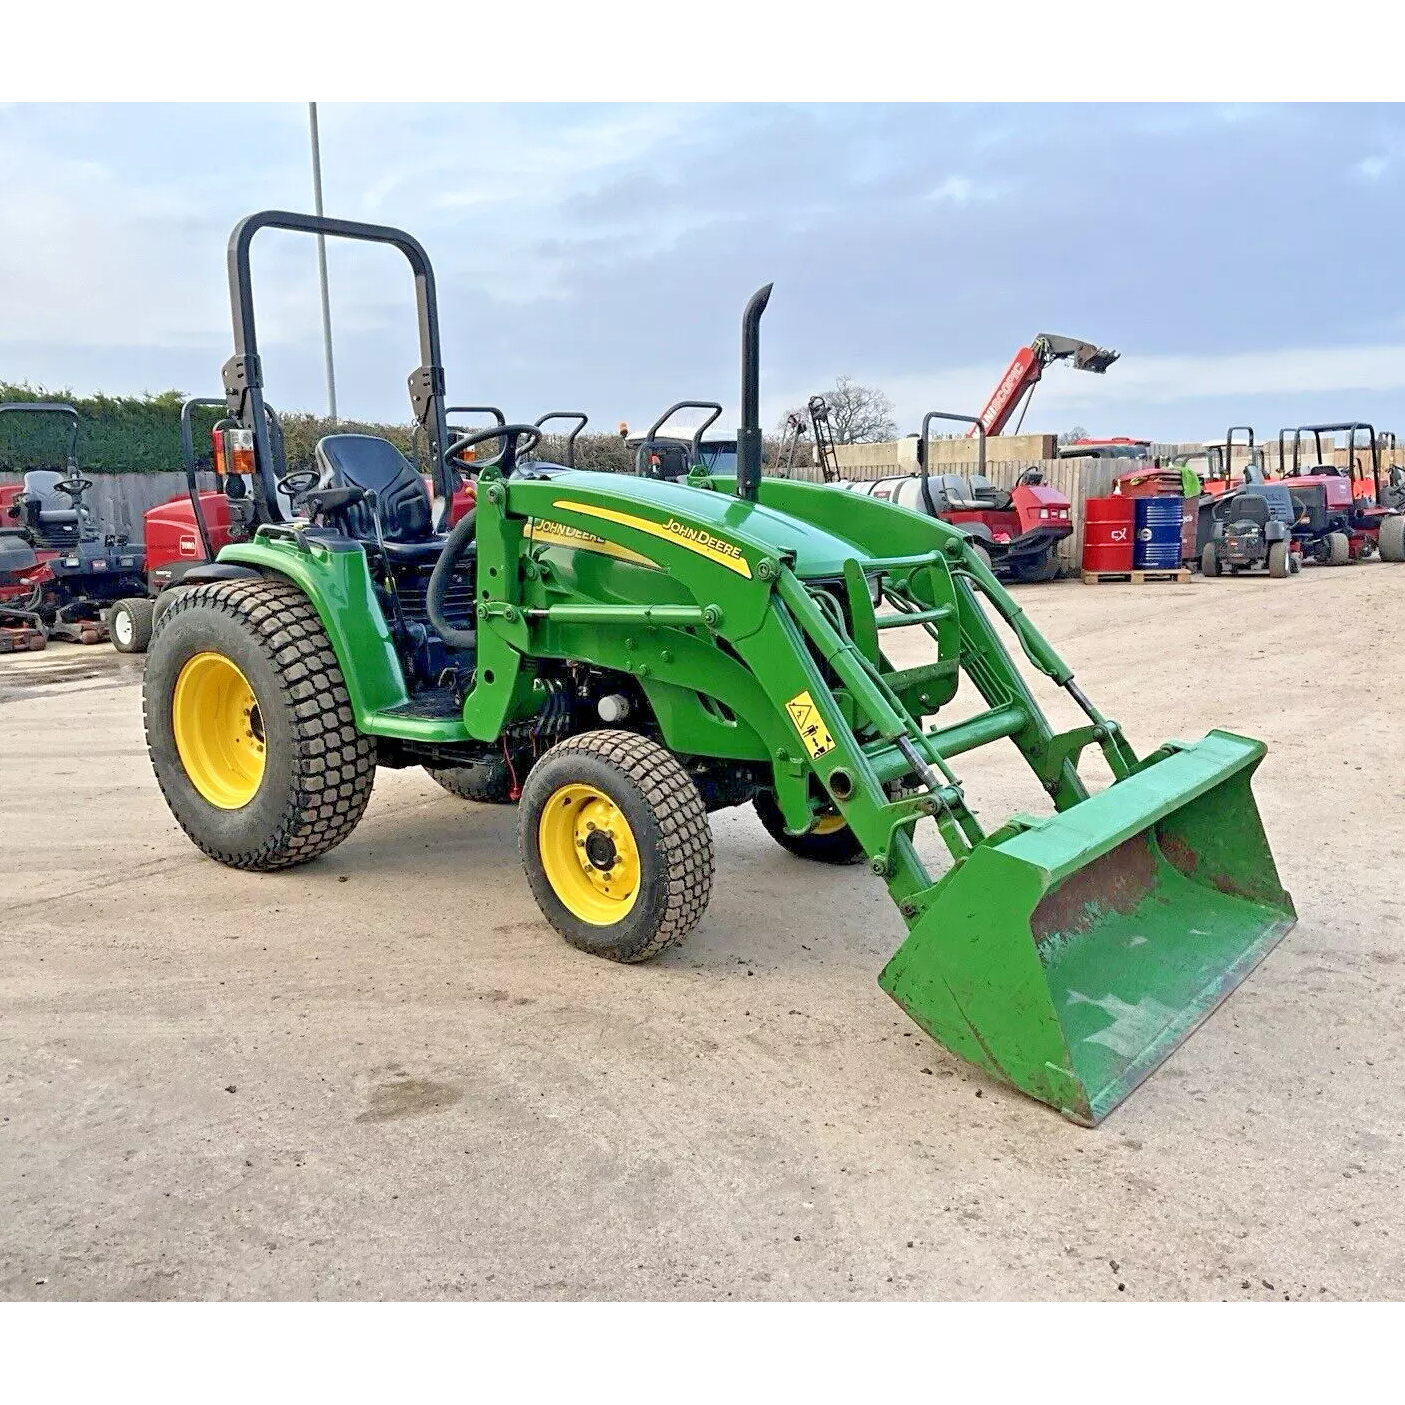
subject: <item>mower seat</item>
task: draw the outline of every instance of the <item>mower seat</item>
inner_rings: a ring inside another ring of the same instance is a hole
[[[998,487],[987,478],[981,475],[970,475],[969,480],[971,495],[980,505],[998,511],[1004,511],[1010,507],[1011,495],[1009,491]]]
[[[975,511],[989,506],[978,498],[972,485],[972,480],[963,475],[941,475],[941,490],[952,510]]]
[[[37,514],[34,521],[41,528],[77,527],[80,521],[80,509],[76,506],[73,498],[58,491],[56,485],[64,480],[64,475],[54,470],[31,470],[24,475],[23,483],[24,493],[37,504]]]
[[[384,543],[386,555],[393,562],[430,562],[441,552],[445,538],[432,532],[432,503],[421,476],[395,446],[381,437],[359,434],[325,435],[314,448],[323,488],[357,487],[376,494],[377,507],[363,501],[336,510],[335,515],[349,534],[368,544]],[[380,534],[378,539],[375,513],[380,512]]]
[[[2,531],[0,535],[0,578],[10,575],[19,575],[34,569],[38,563],[38,558],[31,544],[20,533],[13,531]]]

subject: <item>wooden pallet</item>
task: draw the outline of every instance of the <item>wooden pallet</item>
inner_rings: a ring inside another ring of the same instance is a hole
[[[1082,583],[1089,584],[1130,581],[1135,584],[1142,584],[1150,582],[1191,583],[1191,572],[1187,567],[1174,570],[1133,570],[1129,572],[1102,572],[1082,571]]]

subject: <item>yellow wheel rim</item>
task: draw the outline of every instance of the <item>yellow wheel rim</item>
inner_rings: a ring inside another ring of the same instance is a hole
[[[538,846],[544,872],[556,896],[573,916],[593,926],[610,926],[624,919],[634,908],[641,887],[641,868],[636,840],[623,812],[606,793],[588,784],[568,784],[557,789],[546,804],[538,824]]]
[[[264,774],[266,745],[263,724],[255,694],[242,671],[229,659],[216,652],[203,652],[186,661],[177,679],[172,700],[172,723],[177,750],[185,772],[199,794],[212,805],[225,810],[241,809],[255,797]]]
[[[808,832],[813,835],[820,836],[830,835],[846,828],[847,822],[842,815],[835,813],[833,814],[821,814]]]

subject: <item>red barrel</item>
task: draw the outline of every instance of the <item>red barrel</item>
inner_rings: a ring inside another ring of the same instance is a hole
[[[1188,564],[1198,559],[1197,540],[1199,505],[1199,497],[1182,498],[1182,561]]]
[[[1133,567],[1134,525],[1134,497],[1116,496],[1086,499],[1082,569],[1091,572],[1114,572],[1129,573]]]

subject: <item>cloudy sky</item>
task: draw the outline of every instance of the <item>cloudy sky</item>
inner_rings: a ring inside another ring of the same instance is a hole
[[[1254,423],[1265,438],[1283,424],[1361,417],[1405,431],[1405,108],[1388,106],[324,106],[320,109],[328,213],[406,227],[426,245],[437,267],[451,400],[497,402],[516,420],[579,405],[597,426],[642,425],[672,399],[721,399],[735,425],[738,317],[753,288],[776,281],[763,332],[765,421],[844,373],[886,389],[907,432],[928,407],[976,413],[1014,350],[1041,330],[1082,337],[1123,352],[1105,378],[1052,368],[1036,395],[1025,428],[1167,439],[1216,438],[1229,423]],[[0,377],[83,391],[215,393],[231,340],[223,248],[234,221],[257,208],[311,208],[305,105],[0,106]],[[355,417],[407,420],[406,375],[418,361],[407,267],[394,251],[333,244],[329,252],[340,408]],[[254,266],[269,400],[284,410],[325,407],[314,243],[304,236],[266,232],[255,245]]]

